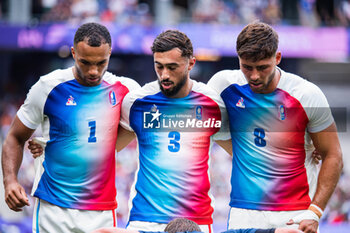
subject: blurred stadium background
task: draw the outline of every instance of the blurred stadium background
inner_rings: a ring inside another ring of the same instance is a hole
[[[75,30],[81,23],[93,21],[102,23],[108,27],[112,35],[113,49],[109,70],[116,74],[130,77],[142,84],[156,79],[150,48],[151,43],[157,34],[168,28],[176,28],[186,32],[193,42],[198,63],[191,74],[192,78],[205,82],[216,72],[222,69],[238,69],[238,61],[235,51],[235,39],[244,25],[256,19],[272,24],[280,34],[280,47],[283,58],[280,67],[284,70],[298,74],[315,83],[324,91],[335,114],[340,136],[345,164],[344,171],[322,219],[320,228],[322,233],[331,233],[350,232],[350,137],[348,124],[350,100],[350,0],[151,0],[0,0],[0,146],[18,108],[22,104],[29,89],[41,76],[55,69],[71,66],[73,62],[70,53]],[[211,160],[211,169],[212,193],[215,198],[214,229],[218,232],[225,230],[228,212],[229,182],[231,166],[230,157],[214,144]],[[127,218],[128,209],[127,204],[129,191],[137,164],[136,142],[118,154],[117,172],[118,206],[118,226],[123,227]],[[1,181],[0,188],[0,232],[8,233],[31,232],[31,222],[33,202],[20,213],[15,213],[9,210],[4,202],[3,186]],[[34,176],[33,160],[26,150],[19,178],[29,194]],[[40,135],[40,130],[35,134]]]

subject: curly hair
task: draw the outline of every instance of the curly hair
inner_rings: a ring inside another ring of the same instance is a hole
[[[104,44],[108,43],[111,48],[112,43],[111,42],[111,37],[109,32],[107,28],[104,26],[100,24],[96,23],[86,23],[82,25],[77,29],[77,30],[74,37],[74,46],[76,46],[79,42],[83,41],[87,41],[88,45],[94,47],[98,47],[102,45],[100,44]]]

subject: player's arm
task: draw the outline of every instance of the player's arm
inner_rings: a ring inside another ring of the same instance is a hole
[[[333,193],[339,179],[343,166],[342,154],[335,123],[334,123],[326,129],[318,133],[310,133],[311,138],[317,150],[321,155],[323,160],[319,174],[317,187],[315,195],[312,201],[312,203],[318,206],[322,209],[325,209],[329,199]]]
[[[320,132],[316,133],[310,133],[311,138],[317,150],[322,157],[322,161],[323,160],[319,174],[316,192],[308,211],[310,210],[316,214],[316,219],[312,220],[312,218],[303,218],[300,220],[299,229],[305,232],[317,232],[318,222],[319,218],[321,217],[322,213],[326,206],[328,201],[333,193],[339,179],[343,166],[342,154],[338,137],[336,127],[334,122],[333,124],[324,130]]]
[[[220,146],[229,154],[232,156],[232,143],[231,139],[227,139],[229,140],[216,140],[215,142]]]
[[[22,211],[22,206],[29,205],[28,198],[23,187],[19,183],[17,179],[17,175],[22,161],[24,144],[30,137],[33,134],[34,130],[27,127],[21,122],[17,116],[16,116],[10,128],[7,136],[3,144],[2,151],[2,160],[3,180],[5,191],[5,200],[10,209],[16,211]]]
[[[125,148],[135,137],[136,136],[134,132],[127,130],[120,125],[119,124],[117,140],[116,145],[117,152],[118,152]]]

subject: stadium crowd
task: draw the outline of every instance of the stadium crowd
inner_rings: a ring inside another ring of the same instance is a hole
[[[315,27],[316,26],[350,26],[350,1],[346,0],[272,0],[265,1],[261,0],[175,0],[162,1],[144,0],[33,0],[31,8],[36,20],[43,22],[52,22],[69,21],[73,23],[78,23],[90,21],[99,21],[123,24],[133,23],[146,25],[150,25],[155,22],[155,17],[157,9],[157,2],[168,2],[171,6],[171,12],[172,19],[167,22],[172,24],[193,22],[194,23],[229,24],[245,24],[255,19],[260,19],[267,23],[274,25],[299,25]],[[4,19],[9,8],[9,1],[1,1],[0,6],[1,10],[0,14],[0,18]]]

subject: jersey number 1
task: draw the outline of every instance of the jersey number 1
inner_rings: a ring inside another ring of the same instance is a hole
[[[90,121],[89,120],[88,125],[90,129],[90,134],[88,138],[88,142],[91,143],[93,143],[97,141],[95,134],[96,132],[96,121]]]

